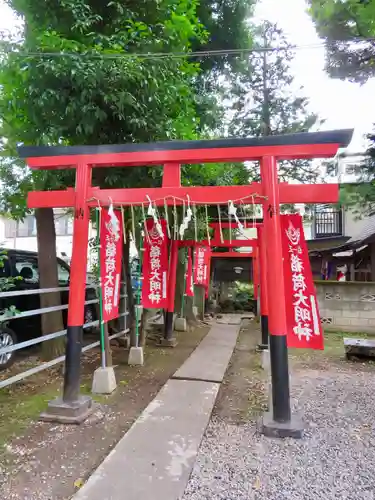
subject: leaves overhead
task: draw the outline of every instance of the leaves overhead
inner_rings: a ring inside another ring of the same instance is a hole
[[[344,207],[353,211],[356,216],[361,217],[367,216],[375,214],[375,133],[367,135],[370,142],[370,145],[366,153],[364,160],[358,165],[361,173],[358,177],[358,182],[355,184],[348,184],[344,185],[341,191],[341,202]]]
[[[309,11],[319,34],[326,42],[326,69],[332,78],[337,78],[364,83],[375,75],[375,0],[309,0],[310,7]]]
[[[204,126],[215,127],[221,117],[215,93],[217,89],[206,83],[227,63],[226,59],[198,60],[181,57],[141,57],[151,53],[188,53],[192,50],[248,47],[251,42],[244,18],[254,2],[250,0],[232,0],[227,4],[219,4],[206,0],[200,4],[195,0],[142,0],[138,2],[90,0],[47,0],[41,3],[30,0],[8,0],[8,4],[24,19],[24,30],[18,40],[2,40],[2,47],[5,53],[0,71],[2,83],[0,98],[0,112],[2,116],[3,158],[0,175],[5,188],[1,197],[4,210],[12,209],[15,216],[22,215],[25,209],[25,192],[31,189],[58,189],[74,184],[73,172],[29,172],[16,157],[16,145],[20,143],[37,145],[62,144],[70,145],[111,144],[131,142],[148,142],[167,139],[196,139]],[[154,168],[95,169],[94,183],[103,187],[116,187],[160,185],[161,169]],[[185,167],[188,174],[196,172],[199,167]],[[211,167],[212,176],[206,183],[211,183],[218,177]]]

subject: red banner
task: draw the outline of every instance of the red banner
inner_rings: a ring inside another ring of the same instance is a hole
[[[119,313],[119,302],[121,278],[122,242],[122,226],[121,214],[110,209],[102,208],[101,212],[100,237],[100,272],[103,306],[103,321],[107,322],[118,317]]]
[[[155,224],[153,219],[148,219],[146,222],[147,233],[144,238],[144,252],[142,268],[143,277],[142,290],[142,303],[143,307],[148,308],[167,309],[168,305],[167,287],[168,271],[168,242],[166,221],[163,219],[160,220],[160,226],[163,236],[160,235]]]
[[[208,287],[209,275],[209,267],[210,251],[210,247],[206,246],[198,246],[195,248],[194,261],[195,265],[194,272],[194,284],[206,287]]]
[[[185,292],[186,296],[194,297],[194,294],[193,271],[192,261],[192,257],[191,248],[188,248],[187,271],[186,269],[186,281]]]
[[[324,349],[324,339],[321,325],[315,288],[313,280],[307,246],[304,235],[301,215],[281,215],[282,248],[283,252],[285,300],[286,304],[287,334],[288,347],[299,348]]]

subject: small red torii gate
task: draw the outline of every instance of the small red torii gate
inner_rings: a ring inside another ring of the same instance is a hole
[[[262,350],[267,349],[269,340],[268,323],[268,305],[267,282],[267,265],[266,248],[265,244],[262,244],[263,222],[255,222],[250,220],[244,221],[242,219],[241,223],[245,229],[257,229],[257,240],[251,240],[256,241],[256,252],[254,258],[254,298],[258,300],[258,293],[257,286],[260,285],[260,316],[261,332],[262,338],[259,347]],[[208,225],[214,229],[214,241],[219,243],[220,237],[220,227],[223,229],[234,229],[239,226],[233,221],[229,222],[225,221],[221,223],[217,222],[212,222]],[[267,208],[264,202],[263,206],[264,212]],[[251,241],[249,240],[241,240],[245,243]],[[242,244],[241,246],[246,246],[246,244]]]
[[[74,207],[74,225],[68,317],[67,338],[63,397],[50,403],[47,411],[52,419],[68,422],[83,421],[91,411],[92,403],[89,397],[80,396],[80,372],[88,242],[89,215],[90,207],[109,204],[110,200],[116,205],[138,205],[147,202],[147,195],[159,205],[174,197],[178,205],[189,196],[192,203],[205,205],[212,204],[226,204],[230,200],[240,200],[253,196],[252,203],[263,205],[264,220],[261,248],[265,248],[267,282],[269,293],[268,308],[273,410],[272,417],[263,421],[264,432],[282,432],[286,436],[291,423],[291,418],[285,310],[283,298],[284,292],[279,203],[334,203],[338,201],[338,184],[304,185],[278,183],[277,161],[297,159],[326,158],[336,155],[339,148],[348,146],[352,136],[352,129],[323,132],[291,134],[258,138],[159,142],[161,143],[100,146],[22,146],[17,149],[31,169],[76,169],[75,188],[59,191],[30,192],[28,198],[28,208],[57,207]],[[243,186],[221,186],[187,187],[181,186],[181,164],[240,161],[260,161],[261,182]],[[163,180],[161,188],[112,189],[101,189],[92,186],[92,169],[98,167],[120,167],[163,165]],[[264,261],[261,257],[261,267],[265,268]]]
[[[254,296],[257,300],[258,274],[258,244],[257,239],[250,239],[242,240],[238,239],[226,240],[221,240],[220,236],[218,223],[211,223],[208,224],[215,229],[213,238],[209,240],[203,240],[198,242],[194,240],[181,240],[177,242],[178,248],[185,247],[194,247],[198,246],[239,248],[240,247],[251,247],[255,249],[254,252],[236,252],[232,251],[226,252],[210,252],[210,262],[212,257],[226,257],[249,258],[253,258],[254,276]],[[169,281],[170,297],[174,297],[177,266],[177,260],[172,253],[176,251],[172,245],[169,273]],[[172,334],[173,325],[174,299],[171,299],[166,316],[166,322],[165,326],[166,338]],[[231,227],[235,228],[236,226],[233,222]],[[206,293],[206,299],[208,296],[208,287]],[[210,263],[208,273],[210,273]]]

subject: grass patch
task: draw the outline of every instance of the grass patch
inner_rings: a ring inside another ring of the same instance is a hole
[[[61,390],[55,385],[45,389],[35,387],[30,393],[26,392],[29,388],[18,386],[9,387],[0,390],[0,417],[1,421],[0,432],[0,448],[3,448],[6,443],[10,441],[28,427],[32,420],[37,420],[39,416],[47,407],[49,401],[59,396]],[[91,386],[89,383],[81,384],[81,394],[91,395],[93,399],[99,403],[105,403],[110,396],[91,394]]]
[[[60,389],[54,388],[31,394],[26,394],[10,388],[0,389],[0,417],[1,421],[0,432],[0,447],[3,448],[5,444],[27,427],[31,421],[37,419],[40,413],[47,407],[48,401],[58,396]]]
[[[101,404],[105,404],[111,396],[115,394],[115,390],[112,394],[108,395],[95,394],[91,392],[91,383],[88,382],[80,385],[80,394],[82,395],[86,395],[90,396],[93,400]]]

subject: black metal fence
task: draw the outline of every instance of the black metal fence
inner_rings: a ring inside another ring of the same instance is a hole
[[[67,330],[52,333],[12,345],[0,345],[0,356],[5,356],[11,352],[16,351],[60,337],[66,336]],[[65,356],[60,356],[48,362],[44,362],[30,369],[6,379],[0,380],[0,389],[8,386],[62,362],[65,360]],[[129,314],[127,307],[127,295],[123,292],[120,296],[120,313],[119,318],[123,318],[121,331],[109,336],[109,339],[124,337],[128,334],[129,330],[126,319]],[[9,298],[15,295],[31,295],[58,292],[65,291],[69,291],[69,287],[65,288],[53,288],[32,290],[0,292],[0,298]],[[47,314],[54,311],[68,309],[67,303],[66,305],[44,308],[21,312],[11,317],[12,321],[18,318],[22,318],[29,317],[41,314]],[[85,352],[100,345],[99,340],[83,347],[82,351]],[[83,328],[86,329],[99,325],[99,320],[84,324]],[[91,300],[86,300],[85,305],[98,303],[98,298]],[[86,288],[95,288],[95,286],[90,286]]]
[[[314,220],[314,228],[315,238],[325,238],[339,236],[343,236],[343,218],[342,211],[334,208],[330,209],[327,208],[323,211],[316,212]]]

